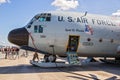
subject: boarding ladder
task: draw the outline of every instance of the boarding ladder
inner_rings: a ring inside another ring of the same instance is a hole
[[[77,52],[67,52],[66,51],[67,57],[69,64],[74,65],[80,65],[80,62],[78,58]]]

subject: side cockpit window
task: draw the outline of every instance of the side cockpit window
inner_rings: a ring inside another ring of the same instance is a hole
[[[34,28],[34,33],[43,33],[43,27],[40,25],[35,25]]]
[[[43,28],[40,24],[39,27],[39,33],[43,33]]]
[[[38,26],[35,25],[34,28],[34,33],[38,33]]]

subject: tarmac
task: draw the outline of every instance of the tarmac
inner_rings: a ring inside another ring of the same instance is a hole
[[[14,60],[12,59],[4,59],[4,54],[1,54],[0,52],[0,56],[3,56],[1,57],[0,58],[0,80],[120,80],[120,65],[114,64],[107,64],[100,62],[96,62],[92,63],[84,64],[80,66],[75,66],[59,68],[58,67],[56,68],[44,68],[32,66],[29,62],[32,58],[33,53],[30,53],[28,57],[26,57],[20,56],[18,60],[18,58]],[[42,56],[44,55],[39,55],[40,58],[44,57]]]

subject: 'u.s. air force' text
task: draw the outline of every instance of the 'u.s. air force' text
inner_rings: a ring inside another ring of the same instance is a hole
[[[67,22],[65,21],[70,22],[77,22],[82,23],[89,24],[88,19],[83,17],[78,17],[74,18],[69,16],[68,17],[58,16],[58,21],[61,22]],[[116,26],[117,25],[112,22],[113,21],[108,20],[96,19],[91,19],[91,21],[93,24],[104,25],[112,26]]]

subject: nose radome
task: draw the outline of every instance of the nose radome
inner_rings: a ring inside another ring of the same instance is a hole
[[[8,38],[8,39],[10,42],[19,46],[28,45],[29,34],[27,30],[24,28],[17,28],[19,29],[15,29],[10,32],[9,31]]]

